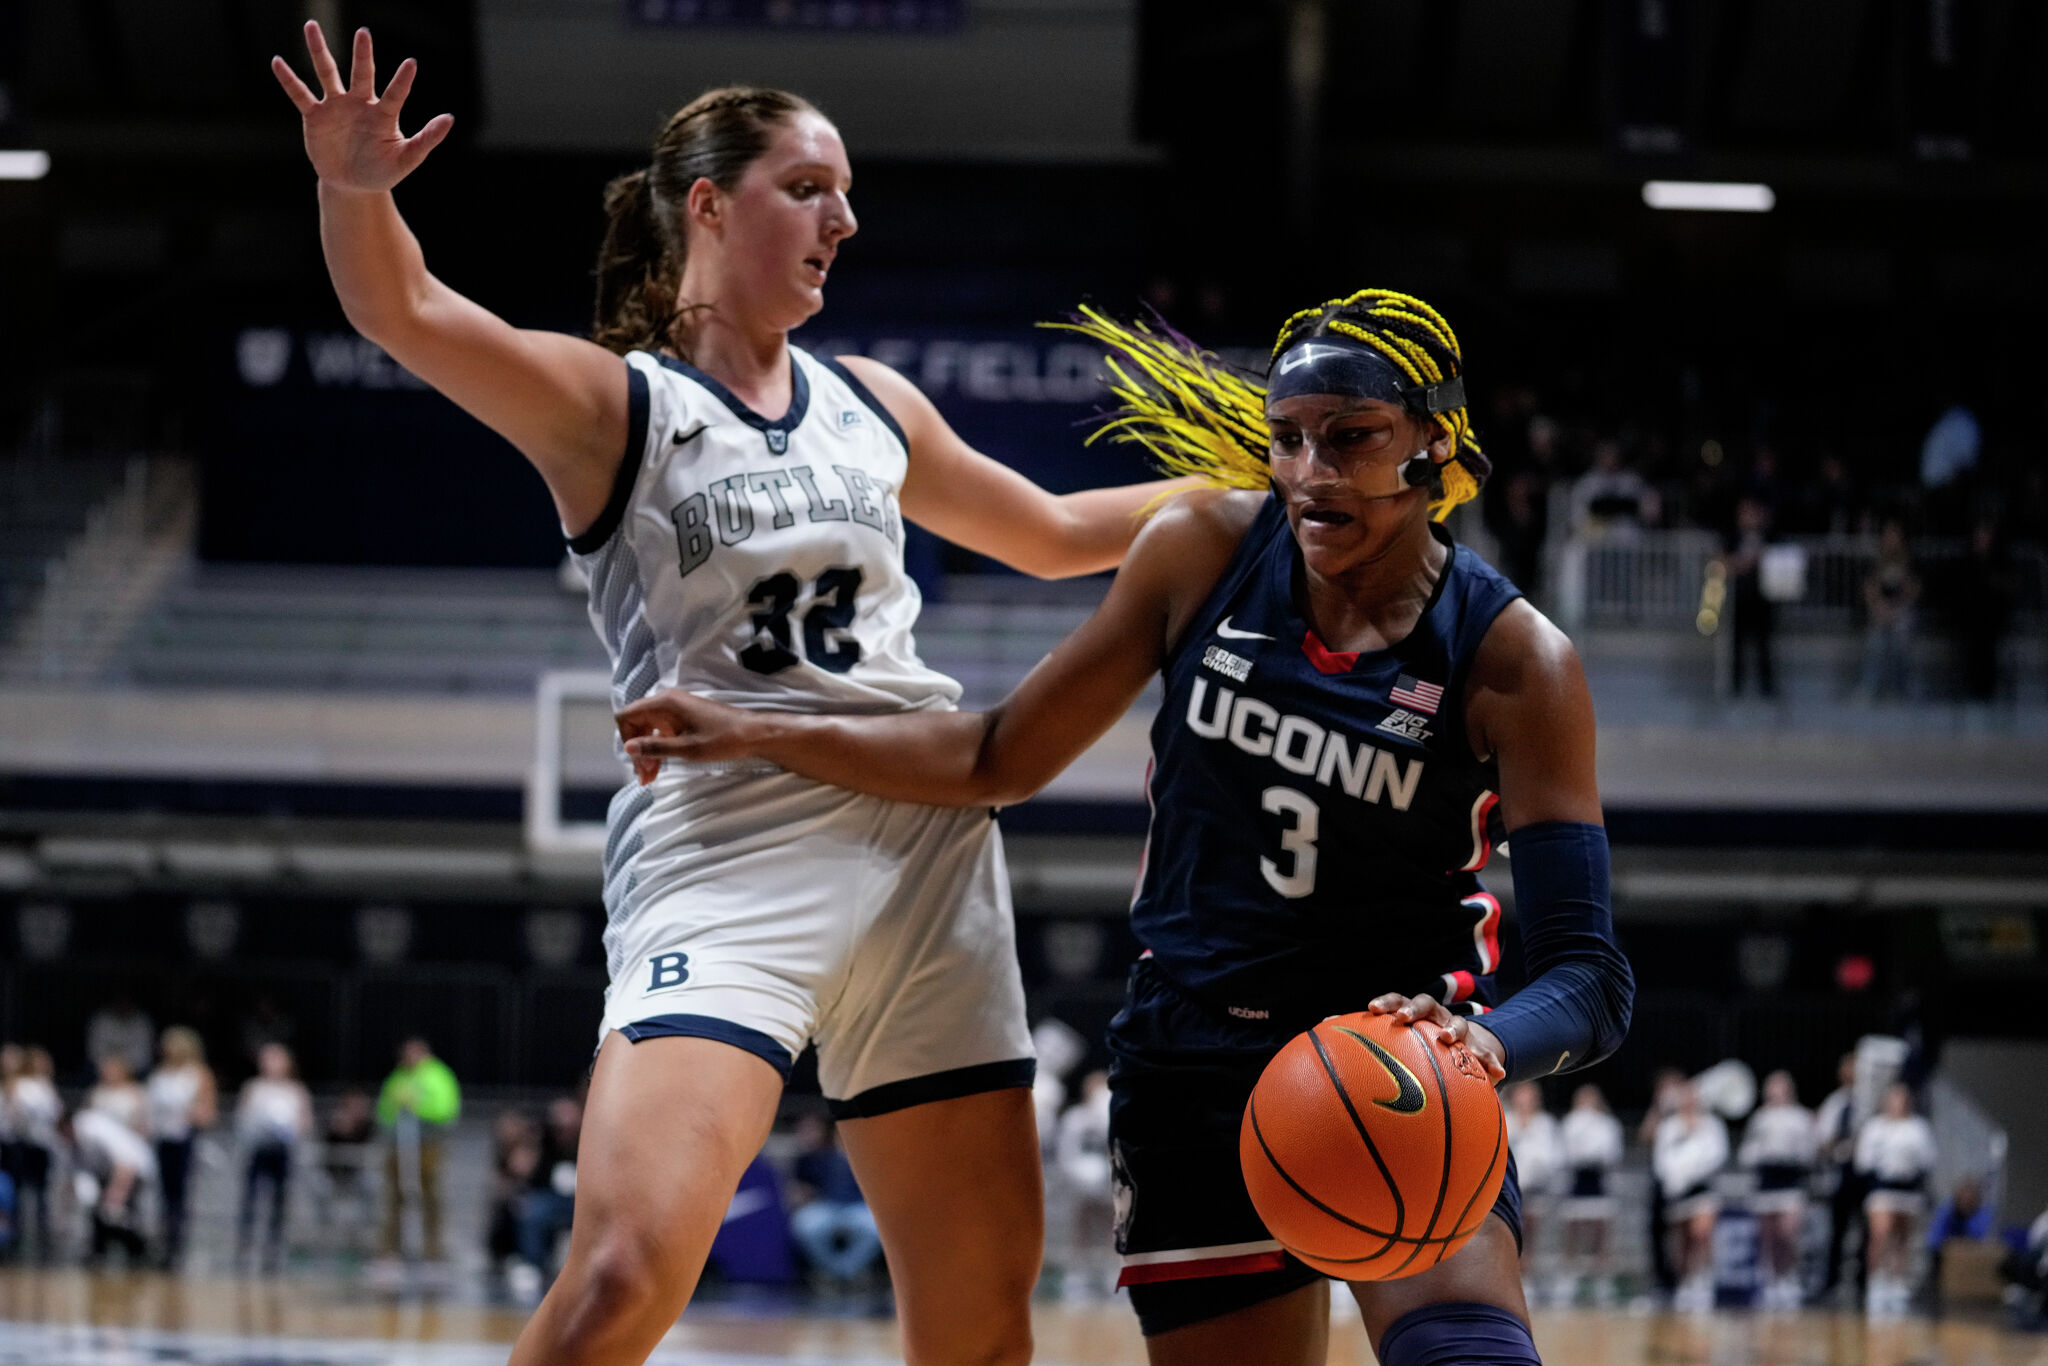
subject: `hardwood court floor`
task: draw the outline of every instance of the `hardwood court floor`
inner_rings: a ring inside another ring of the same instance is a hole
[[[525,1312],[460,1299],[378,1298],[329,1279],[220,1280],[62,1271],[0,1270],[0,1366],[125,1366],[143,1362],[222,1366],[483,1366],[504,1361],[505,1347],[524,1323]],[[1907,1319],[1871,1323],[1847,1314],[1757,1315],[1565,1311],[1538,1313],[1536,1335],[1548,1362],[1582,1366],[2048,1366],[2048,1335],[2018,1334],[1977,1319]],[[654,1361],[681,1366],[873,1366],[901,1360],[893,1325],[887,1321],[720,1306],[695,1309],[668,1337]],[[1143,1366],[1142,1344],[1126,1305],[1044,1306],[1037,1311],[1038,1360],[1050,1366]],[[1331,1362],[1361,1365],[1372,1360],[1354,1311],[1346,1311],[1333,1332]]]

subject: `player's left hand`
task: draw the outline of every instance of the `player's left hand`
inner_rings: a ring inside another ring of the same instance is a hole
[[[1423,1027],[1436,1026],[1438,1042],[1448,1045],[1465,1047],[1484,1067],[1489,1080],[1497,1085],[1506,1079],[1505,1051],[1496,1035],[1470,1017],[1456,1015],[1446,1006],[1428,994],[1406,996],[1399,993],[1389,993],[1374,999],[1367,1007],[1372,1014],[1392,1015],[1400,1022]]]
[[[712,761],[747,758],[753,755],[747,728],[755,718],[745,711],[674,688],[631,703],[617,714],[615,721],[638,780],[643,786],[655,779],[665,758]]]

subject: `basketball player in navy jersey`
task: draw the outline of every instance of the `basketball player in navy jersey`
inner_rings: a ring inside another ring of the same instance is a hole
[[[754,86],[707,91],[667,120],[645,165],[608,185],[593,339],[514,327],[435,278],[391,194],[449,131],[445,114],[405,137],[398,121],[416,69],[406,60],[379,93],[369,32],[357,31],[348,81],[312,24],[306,27],[318,96],[279,58],[272,68],[299,113],[318,185],[323,251],[348,319],[400,363],[511,441],[543,476],[591,589],[591,616],[612,657],[615,706],[667,685],[708,692],[740,707],[857,711],[953,707],[960,687],[920,662],[911,636],[921,599],[903,566],[903,518],[1025,571],[1051,577],[1097,571],[1120,561],[1158,484],[1053,496],[966,445],[904,377],[864,357],[811,357],[787,333],[820,310],[830,265],[855,230],[849,160],[835,127],[800,97]],[[577,1215],[564,1268],[511,1353],[518,1366],[607,1366],[643,1361],[688,1301],[739,1179],[767,1136],[792,1062],[808,1041],[887,1253],[909,1366],[1020,1366],[1031,1355],[1029,1296],[1040,1269],[1042,1215],[1030,1048],[999,836],[985,814],[879,801],[764,765],[674,766],[650,787],[627,786],[611,804],[605,870],[609,982],[580,1153]],[[492,215],[517,218],[518,190],[509,184]]]
[[[1283,327],[1263,393],[1181,339],[1091,316],[1083,328],[1122,351],[1124,411],[1108,430],[1146,438],[1173,468],[1249,489],[1182,494],[1142,532],[1098,612],[989,713],[870,718],[768,716],[668,692],[624,710],[619,723],[644,777],[664,758],[764,757],[801,774],[906,801],[992,806],[1028,798],[1099,737],[1161,671],[1166,697],[1153,729],[1152,827],[1132,918],[1144,951],[1111,1032],[1120,1251],[1154,1366],[1310,1366],[1325,1359],[1327,1284],[1272,1241],[1245,1195],[1236,1148],[1244,1103],[1263,1066],[1290,1037],[1327,1015],[1370,1008],[1468,1046],[1496,1081],[1542,1077],[1597,1062],[1623,1038],[1634,980],[1613,939],[1590,698],[1572,645],[1499,574],[1451,539],[1436,519],[1476,491],[1487,467],[1469,430],[1456,337],[1438,313],[1409,296],[1370,290],[1298,314]],[[1518,1266],[1518,1193],[1511,1164],[1494,1214],[1459,1252],[1412,1277],[1352,1285],[1378,1357],[1387,1366],[1536,1362]],[[1530,982],[1492,1010],[1499,909],[1475,875],[1508,835]]]

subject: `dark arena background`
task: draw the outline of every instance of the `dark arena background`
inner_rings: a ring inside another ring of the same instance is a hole
[[[1573,1206],[1569,1170],[1542,1184],[1544,1120],[1516,1132],[1533,1217],[1524,1276],[1548,1359],[1578,1362],[2048,1362],[2040,1289],[2048,1229],[2048,401],[2048,7],[2019,0],[26,0],[0,10],[0,1030],[6,1042],[0,1362],[498,1362],[530,1310],[566,1228],[578,1108],[605,987],[599,876],[604,802],[618,783],[599,646],[542,484],[512,449],[350,330],[327,282],[299,123],[266,68],[273,52],[306,69],[298,26],[373,30],[383,71],[419,59],[407,130],[446,109],[455,131],[397,196],[438,275],[516,324],[587,333],[602,189],[693,93],[738,78],[802,91],[844,131],[861,225],[800,345],[882,359],[916,382],[971,444],[1060,491],[1141,477],[1135,456],[1082,440],[1105,396],[1097,350],[1034,325],[1088,302],[1129,316],[1145,307],[1254,371],[1289,311],[1370,284],[1424,296],[1458,327],[1492,484],[1450,523],[1574,637],[1595,695],[1618,928],[1640,984],[1631,1036],[1609,1061],[1544,1085],[1535,1103],[1562,1119],[1582,1082],[1599,1088],[1626,1136],[1604,1207]],[[1124,920],[1145,831],[1145,735],[1157,692],[1044,795],[1002,813],[1040,1071],[1049,1230],[1037,1356],[1067,1366],[1145,1359],[1115,1280],[1099,1042],[1137,948]],[[822,1103],[803,1065],[663,1362],[900,1360],[886,1272],[857,1239],[814,1236]],[[912,532],[922,655],[986,706],[1089,612],[1107,578],[1036,582]],[[48,1104],[149,1124],[125,1077],[196,1041],[219,1084],[218,1118],[192,1144],[184,1254],[170,1267],[161,1179],[135,1205],[132,1252],[94,1244],[95,1175]],[[1870,1291],[1853,1134],[1894,1079],[1931,1124],[1939,1153],[1896,1297]],[[1654,1235],[1659,1074],[1688,1078],[1730,1136],[1705,1270],[1680,1277]],[[1832,1129],[1801,1185],[1792,1271],[1765,1269],[1743,1136],[1766,1076],[1783,1069]],[[434,1188],[440,1246],[383,1227],[394,1194],[421,1200],[420,1143],[374,1104],[406,1041],[422,1040],[462,1087]],[[243,1119],[284,1092],[249,1086],[266,1047],[283,1046],[311,1104],[281,1181]],[[1339,1296],[1332,1359],[1371,1360],[1355,1309]],[[1502,976],[1522,971],[1510,904]]]

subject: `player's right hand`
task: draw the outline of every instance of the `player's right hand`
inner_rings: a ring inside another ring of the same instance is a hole
[[[281,56],[272,58],[272,71],[302,117],[306,153],[323,184],[350,192],[386,192],[413,171],[448,134],[453,122],[452,114],[437,115],[409,139],[400,132],[399,116],[418,69],[410,57],[402,62],[379,98],[375,89],[375,63],[368,29],[358,29],[354,38],[350,81],[344,83],[317,22],[307,21],[303,33],[322,96],[315,96]]]
[[[640,784],[650,783],[658,774],[662,760],[672,758],[704,762],[749,758],[754,754],[746,728],[755,719],[749,712],[672,688],[632,703],[617,713],[616,724]]]

